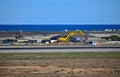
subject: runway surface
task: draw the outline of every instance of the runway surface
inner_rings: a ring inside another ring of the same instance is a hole
[[[98,47],[90,46],[92,47],[86,46],[81,47],[77,46],[0,46],[0,53],[36,53],[51,52],[120,52],[120,47]]]

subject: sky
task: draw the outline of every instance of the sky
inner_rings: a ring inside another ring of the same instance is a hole
[[[0,0],[0,24],[120,24],[120,0]]]

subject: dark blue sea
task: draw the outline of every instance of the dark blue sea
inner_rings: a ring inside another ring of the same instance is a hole
[[[94,31],[99,31],[107,29],[111,29],[120,30],[120,25],[77,25],[79,24],[75,25],[70,24],[68,25],[0,25],[0,31],[17,31],[21,30],[26,31],[64,31],[66,29],[69,31],[77,30],[77,29],[81,30]]]

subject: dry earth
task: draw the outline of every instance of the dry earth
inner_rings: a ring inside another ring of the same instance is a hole
[[[120,59],[49,59],[45,60],[0,60],[0,77],[119,77],[120,75]]]

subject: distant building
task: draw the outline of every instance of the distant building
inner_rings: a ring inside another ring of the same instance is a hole
[[[37,43],[37,40],[28,40],[27,44],[28,43],[33,44],[33,43]]]
[[[81,42],[86,38],[82,36],[83,35],[77,34],[72,36],[69,38],[70,43],[71,42]]]
[[[27,43],[29,41],[26,39],[18,39],[17,42],[20,43]]]
[[[12,44],[17,42],[17,40],[15,39],[5,39],[7,40],[2,40],[2,43],[5,44]]]
[[[31,44],[35,43],[36,44],[40,44],[42,40],[36,40],[38,39],[34,40],[28,40],[27,44],[28,43]]]
[[[50,38],[51,42],[51,43],[56,42],[59,37],[62,37],[59,35],[57,36],[55,36]]]

